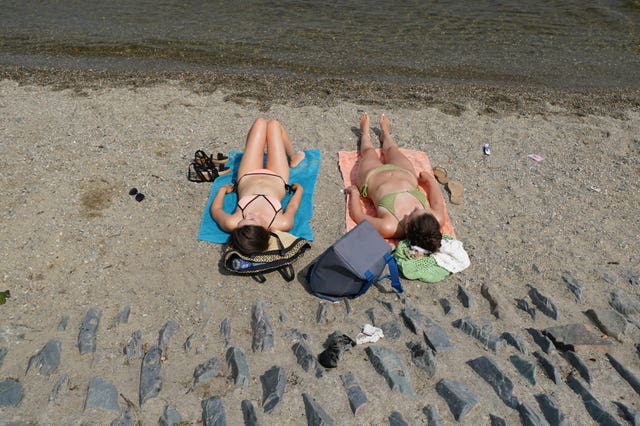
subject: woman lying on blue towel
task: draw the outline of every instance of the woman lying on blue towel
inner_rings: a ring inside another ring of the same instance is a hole
[[[244,152],[238,168],[236,184],[224,185],[220,188],[211,205],[211,215],[221,228],[230,233],[228,244],[244,253],[249,254],[265,251],[268,247],[271,231],[289,231],[294,223],[294,217],[300,205],[303,189],[299,184],[288,185],[291,168],[296,167],[305,157],[304,151],[295,152],[288,134],[282,124],[276,120],[267,121],[263,118],[257,118],[248,133]],[[238,201],[235,211],[231,214],[224,212],[222,207],[225,195],[237,191]],[[282,202],[288,190],[294,192],[287,205],[286,212],[282,207]],[[264,154],[266,150],[266,164],[264,164]]]

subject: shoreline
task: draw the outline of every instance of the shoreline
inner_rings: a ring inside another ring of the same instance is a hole
[[[215,395],[222,398],[228,424],[243,424],[242,401],[252,402],[263,424],[297,425],[305,420],[303,393],[309,394],[339,424],[385,424],[395,410],[411,425],[425,422],[424,405],[433,405],[444,425],[455,423],[454,416],[435,386],[443,379],[461,381],[481,400],[458,423],[466,425],[489,424],[491,415],[516,425],[521,419],[468,364],[471,359],[489,356],[511,381],[516,398],[539,412],[536,395],[550,395],[564,414],[578,424],[595,424],[580,396],[565,383],[571,378],[583,382],[561,347],[544,354],[558,370],[559,384],[549,377],[532,353],[545,351],[527,330],[582,323],[609,343],[605,349],[640,378],[640,353],[635,345],[640,339],[640,225],[636,211],[640,201],[640,115],[636,93],[572,94],[510,90],[451,87],[420,88],[390,87],[384,102],[375,101],[383,86],[328,81],[329,85],[262,78],[235,80],[228,76],[157,78],[123,75],[115,79],[99,74],[14,70],[17,79],[8,80],[6,68],[0,74],[0,196],[3,201],[0,211],[0,291],[11,290],[11,297],[0,308],[0,349],[8,349],[0,366],[0,380],[17,380],[25,392],[18,405],[0,407],[0,423],[59,424],[108,424],[122,414],[127,403],[136,421],[155,425],[166,406],[174,407],[190,425],[201,422],[203,401]],[[441,166],[464,187],[463,205],[446,205],[455,230],[471,259],[471,267],[434,285],[402,279],[408,303],[440,326],[450,338],[455,350],[435,355],[437,366],[433,375],[416,365],[407,344],[426,340],[407,326],[402,314],[407,305],[394,294],[373,288],[348,304],[326,304],[306,292],[300,282],[306,266],[344,233],[345,204],[336,152],[356,149],[358,116],[363,109],[370,113],[373,128],[382,112],[390,118],[392,135],[402,148],[426,150],[433,166]],[[247,277],[225,274],[220,265],[221,246],[195,240],[211,185],[187,181],[187,166],[198,148],[210,153],[241,149],[249,126],[257,116],[278,117],[285,125],[297,149],[320,149],[322,161],[314,198],[312,247],[295,265],[297,279],[286,283],[276,272],[262,285]],[[404,364],[415,398],[393,390],[368,359],[364,344],[345,354],[336,367],[319,378],[299,365],[291,345],[303,340],[317,357],[327,336],[338,329],[353,338],[364,324],[391,324],[400,333],[386,336],[376,344],[393,350]],[[618,422],[623,423],[616,401],[640,411],[635,391],[612,366],[597,344],[577,351],[592,376],[589,391]],[[138,405],[142,356],[126,357],[124,349],[139,330],[141,353],[159,343],[159,331],[171,320],[179,326],[166,345],[161,362],[163,386],[158,395]],[[495,351],[453,325],[467,317],[490,328],[493,334],[513,333],[527,345],[527,354],[506,343]],[[278,411],[263,413],[261,376],[275,364],[285,370],[286,386]],[[264,301],[274,337],[274,349],[252,352],[252,308]],[[116,387],[118,409],[85,408],[89,384],[98,375]],[[224,360],[228,345],[244,349],[250,373],[247,387],[235,386]],[[101,309],[95,352],[79,354],[78,331],[90,308]],[[28,366],[29,360],[54,338],[61,343],[60,364],[48,375]],[[340,377],[352,371],[369,401],[367,409],[353,415]],[[560,313],[555,320],[537,308],[535,318],[516,305],[522,299],[532,306],[531,285],[553,302]],[[584,314],[590,309],[623,318],[621,327],[605,332]],[[221,361],[218,375],[194,385],[194,368],[213,358]],[[521,375],[511,360],[515,354],[536,366],[535,383]],[[628,301],[626,319],[613,306],[614,296]],[[140,203],[128,193],[133,186],[147,196]],[[68,378],[51,402],[50,395],[64,375]],[[466,307],[460,300],[461,288],[473,301]],[[127,321],[116,320],[127,305],[131,310]],[[495,302],[487,300],[485,286],[492,285]],[[450,313],[442,310],[442,298],[454,308]],[[491,144],[491,156],[482,153],[484,143]],[[221,324],[231,324],[227,342]],[[542,155],[544,161],[533,161],[528,154]]]

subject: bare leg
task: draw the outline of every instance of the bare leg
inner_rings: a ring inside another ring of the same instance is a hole
[[[288,136],[282,125],[276,120],[270,120],[267,124],[267,153],[266,168],[278,174],[288,183],[290,172],[289,163],[287,157],[287,143],[291,150],[292,149],[290,140],[286,143],[284,136],[288,139]]]
[[[358,186],[364,184],[367,176],[370,171],[382,165],[377,153],[371,141],[370,132],[370,122],[368,114],[365,111],[360,118],[360,129],[361,133],[360,148],[360,162],[358,168]]]
[[[380,118],[380,139],[385,157],[385,163],[397,165],[410,171],[417,176],[414,168],[410,160],[405,155],[401,153],[390,132],[390,121],[386,115],[382,114]]]
[[[264,167],[263,160],[264,152],[267,141],[267,121],[263,118],[257,118],[254,122],[248,133],[244,152],[238,168],[238,177],[241,177],[245,174],[257,169],[260,169]]]
[[[289,166],[292,168],[296,167],[305,157],[304,151],[295,151],[288,133],[282,124],[278,123],[282,133],[281,137],[284,145],[286,154],[289,159]]]

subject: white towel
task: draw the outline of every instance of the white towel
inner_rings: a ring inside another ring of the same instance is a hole
[[[431,255],[436,261],[438,265],[452,273],[456,273],[465,269],[470,265],[470,261],[468,255],[464,249],[462,241],[443,239],[439,250]]]

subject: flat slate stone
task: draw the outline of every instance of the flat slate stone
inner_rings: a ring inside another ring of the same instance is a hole
[[[128,321],[130,314],[130,305],[125,305],[121,311],[117,314],[114,320],[114,323],[116,327],[121,323],[125,324],[129,322]]]
[[[354,375],[350,372],[349,373],[342,375],[341,378],[349,401],[350,407],[354,415],[356,415],[366,407],[368,402],[366,396],[357,382]]]
[[[533,354],[538,360],[543,369],[546,373],[549,378],[556,384],[558,384],[562,382],[560,375],[558,371],[551,361],[544,356],[541,352],[535,351]]]
[[[110,424],[110,426],[135,426],[134,418],[128,405],[126,405],[121,409],[119,417],[113,420]]]
[[[409,426],[409,425],[404,419],[401,413],[397,411],[393,410],[389,417],[389,425],[392,426]]]
[[[248,400],[243,400],[241,403],[241,407],[243,415],[244,425],[247,426],[260,426],[257,415],[256,411],[252,402]]]
[[[562,279],[567,285],[568,289],[573,293],[577,301],[582,301],[582,291],[583,287],[581,283],[569,272],[564,272],[562,275]]]
[[[115,386],[111,382],[100,376],[94,376],[89,383],[89,387],[85,401],[84,409],[97,408],[105,410],[116,411],[116,412],[120,411],[120,407],[118,403],[118,392]]]
[[[409,375],[408,370],[405,365],[395,352],[389,348],[381,346],[368,346],[365,350],[370,360],[376,371],[384,377],[392,391],[398,391],[408,396],[412,397],[416,396],[411,387],[409,380]]]
[[[612,356],[611,354],[607,353],[606,356],[609,360],[612,365],[615,369],[629,384],[633,388],[636,393],[640,395],[640,380],[629,370]]]
[[[124,353],[129,360],[137,358],[141,358],[143,355],[142,350],[141,331],[137,329],[132,335],[131,339],[129,341],[123,349]]]
[[[512,319],[513,315],[508,304],[502,295],[494,286],[485,283],[481,287],[481,293],[484,298],[489,302],[490,306],[490,311],[496,318],[508,321]]]
[[[513,394],[513,384],[510,379],[506,376],[490,358],[483,356],[467,361],[467,364],[481,377],[491,386],[502,401],[511,408],[516,408],[518,405],[518,400]]]
[[[64,314],[62,318],[59,322],[57,326],[57,331],[65,331],[68,324],[69,316],[68,314]]]
[[[23,388],[22,384],[15,380],[10,378],[6,378],[0,382],[0,407],[14,407],[18,405],[22,399],[24,395]]]
[[[205,400],[201,401],[202,414],[202,418],[203,426],[226,426],[227,422],[222,398],[218,396],[214,396]]]
[[[450,313],[453,309],[451,304],[449,300],[445,298],[440,298],[442,299],[439,299],[440,304],[443,310],[444,315],[446,315]]]
[[[150,348],[143,358],[141,369],[139,389],[139,405],[141,406],[149,399],[157,396],[162,388],[161,363],[162,350],[157,345]]]
[[[470,308],[472,304],[472,300],[470,295],[468,292],[462,285],[458,284],[457,286],[458,292],[457,291],[457,296],[462,305],[466,308]]]
[[[561,411],[556,401],[546,394],[536,394],[535,398],[542,412],[546,419],[551,425],[558,426],[569,426],[569,422],[565,415]]]
[[[324,367],[320,365],[318,361],[309,348],[304,342],[296,342],[292,347],[293,352],[296,357],[298,364],[307,372],[313,369],[315,372],[316,377],[322,377],[325,371]]]
[[[223,338],[225,343],[225,347],[229,347],[230,343],[231,326],[231,322],[229,318],[225,318],[221,323],[220,326],[220,334]]]
[[[279,407],[285,390],[287,380],[285,371],[282,367],[274,366],[265,372],[260,378],[262,384],[263,394],[263,402],[262,404],[264,412],[271,413]]]
[[[8,352],[8,348],[6,347],[0,347],[0,367],[1,367]]]
[[[563,350],[571,350],[575,352],[582,350],[594,349],[602,351],[606,351],[611,346],[611,342],[603,339],[597,335],[588,330],[584,324],[570,324],[548,328],[543,331],[554,343],[559,348]]]
[[[78,346],[80,354],[96,352],[96,337],[101,315],[102,314],[101,310],[94,308],[90,308],[83,319],[78,337]]]
[[[438,412],[435,406],[429,404],[422,410],[427,419],[427,426],[443,426],[442,422]]]
[[[538,344],[545,353],[549,354],[555,351],[556,348],[553,342],[539,330],[532,328],[526,328],[527,332],[531,335],[537,345]]]
[[[407,346],[411,351],[411,357],[413,362],[417,367],[426,372],[428,377],[430,378],[434,376],[437,368],[437,363],[435,355],[431,349],[426,347],[418,342],[408,342]]]
[[[443,328],[434,322],[427,318],[428,322],[425,326],[423,330],[423,334],[426,342],[435,352],[446,352],[456,350],[452,343],[449,336]]]
[[[614,309],[625,316],[632,315],[640,313],[640,300],[635,299],[625,294],[622,290],[616,289],[611,292],[609,303]]]
[[[420,334],[426,327],[430,320],[413,306],[406,306],[401,310],[401,315],[404,321],[407,326],[412,332],[416,334]]]
[[[507,426],[507,425],[506,421],[502,418],[498,416],[491,414],[490,415],[490,426]]]
[[[519,411],[521,421],[524,426],[551,426],[542,415],[538,411],[534,409],[526,403],[521,403],[515,408]]]
[[[69,392],[69,377],[66,373],[61,375],[51,391],[49,398],[49,403],[55,403],[58,401],[58,397],[63,395],[67,395]]]
[[[334,424],[333,420],[322,408],[316,401],[316,400],[307,393],[303,391],[302,396],[305,408],[305,412],[307,420],[307,424],[310,426],[331,426]]]
[[[331,323],[335,321],[335,316],[332,308],[329,304],[324,302],[320,302],[316,314],[316,323],[318,324],[325,325]]]
[[[584,362],[575,352],[571,351],[567,351],[564,355],[569,363],[577,370],[580,375],[588,384],[592,384],[592,380],[588,368]]]
[[[213,357],[206,362],[198,365],[195,369],[193,374],[194,378],[194,385],[210,380],[220,375],[220,370],[221,364],[219,358]]]
[[[504,332],[499,336],[504,340],[510,345],[514,347],[519,351],[525,355],[528,355],[529,351],[527,346],[523,339],[519,336],[513,333],[509,332]]]
[[[391,321],[380,324],[380,328],[382,329],[385,338],[392,339],[396,340],[402,337],[402,329],[400,323],[396,321]]]
[[[178,323],[174,321],[170,320],[171,321],[166,322],[159,332],[158,345],[162,350],[164,352],[166,352],[171,336],[173,336],[179,327]]]
[[[577,394],[582,398],[585,407],[590,416],[600,425],[608,425],[621,426],[619,422],[609,413],[604,408],[601,404],[573,375],[569,375],[567,382],[568,386]]]
[[[640,411],[634,409],[622,403],[617,401],[612,401],[618,408],[622,417],[627,421],[633,426],[640,426]]]
[[[559,316],[558,310],[556,306],[550,298],[542,294],[534,287],[529,285],[529,295],[534,305],[544,314],[553,319],[557,320]]]
[[[437,383],[436,388],[437,392],[447,403],[456,421],[461,421],[464,417],[473,407],[479,403],[479,397],[472,392],[463,384],[454,380],[442,379]]]
[[[475,338],[488,348],[495,352],[506,345],[506,342],[497,335],[493,334],[493,326],[491,322],[485,319],[482,324],[478,324],[469,317],[465,317],[453,322],[453,326],[461,330],[470,336]]]
[[[609,336],[616,338],[618,341],[622,341],[622,336],[626,333],[627,321],[621,314],[616,311],[611,309],[601,310],[588,309],[585,313],[595,324],[601,331]]]
[[[180,413],[174,408],[168,405],[165,405],[162,416],[160,417],[158,422],[159,426],[175,426],[181,423],[182,419]]]
[[[232,378],[235,386],[241,386],[246,389],[248,386],[250,381],[248,365],[246,360],[246,356],[243,350],[238,347],[230,347],[226,353],[226,361],[231,373]]]
[[[536,312],[535,308],[530,305],[525,299],[515,299],[516,301],[516,307],[530,315],[531,319],[535,321],[536,317]]]
[[[33,368],[38,369],[41,375],[48,376],[54,371],[56,370],[60,363],[61,355],[61,343],[58,339],[53,339],[48,341],[44,347],[35,355],[30,358],[26,372],[27,373]]]
[[[517,355],[511,355],[510,359],[512,363],[521,375],[526,378],[531,385],[534,386],[536,385],[536,365],[525,359],[521,358]]]
[[[270,325],[268,316],[266,310],[265,303],[261,301],[257,301],[252,308],[252,320],[251,325],[253,333],[252,344],[252,348],[253,352],[262,352],[274,347],[274,336],[273,331]]]

